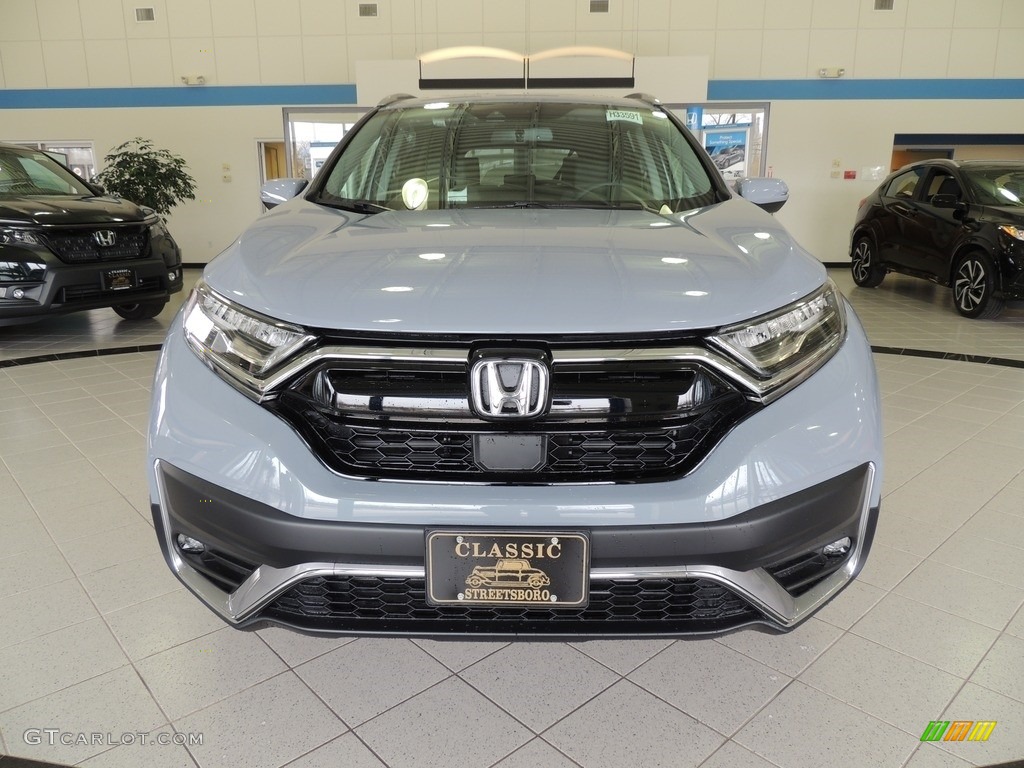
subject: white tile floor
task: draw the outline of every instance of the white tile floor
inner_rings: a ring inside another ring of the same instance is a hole
[[[417,766],[532,768],[583,766],[699,766],[703,768],[944,767],[994,764],[1024,756],[1024,368],[876,354],[884,394],[887,459],[882,515],[874,548],[861,578],[815,617],[785,636],[746,630],[715,639],[516,643],[311,638],[275,628],[246,633],[227,628],[171,577],[156,548],[142,467],[148,393],[155,352],[134,352],[0,368],[0,753],[99,768]],[[1013,310],[997,321],[970,322],[954,315],[945,289],[892,276],[876,291],[852,290],[844,273],[836,273],[878,344],[1024,360],[1024,312]],[[57,351],[157,343],[172,313],[133,329],[100,311],[0,332],[0,361]],[[930,720],[997,720],[989,741],[923,744],[918,739]],[[121,735],[139,732],[202,734],[201,746],[116,745]],[[101,735],[101,744],[25,743],[30,728]]]

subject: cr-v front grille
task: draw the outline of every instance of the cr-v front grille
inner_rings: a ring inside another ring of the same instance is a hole
[[[448,359],[442,362],[365,360],[327,360],[308,370],[266,403],[303,436],[322,461],[338,473],[365,478],[512,483],[628,482],[680,476],[694,469],[728,430],[758,407],[717,374],[697,363],[649,359],[629,364],[619,360],[553,361],[550,374],[550,406],[542,416],[530,419],[482,419],[471,406],[470,363]]]

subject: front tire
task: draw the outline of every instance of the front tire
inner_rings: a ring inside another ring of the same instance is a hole
[[[869,238],[863,237],[856,241],[852,255],[851,268],[852,276],[855,284],[861,287],[872,288],[878,286],[884,279],[886,271],[878,262],[872,242]]]
[[[134,303],[136,304],[123,304],[115,305],[111,308],[122,318],[133,321],[138,320],[151,319],[159,315],[167,303],[167,299]]]
[[[996,317],[1003,311],[1005,304],[1002,298],[996,296],[996,278],[994,266],[987,255],[979,251],[972,251],[958,259],[953,278],[953,295],[955,308],[964,317],[975,319],[988,319]]]

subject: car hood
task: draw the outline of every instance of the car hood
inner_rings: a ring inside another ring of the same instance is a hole
[[[205,270],[211,288],[247,307],[282,320],[315,327],[358,331],[448,334],[624,334],[657,331],[683,331],[727,325],[774,310],[815,290],[826,280],[824,266],[801,249],[771,215],[738,198],[705,209],[667,216],[640,211],[577,209],[465,209],[361,215],[323,208],[300,199],[279,207],[253,225]]]
[[[129,201],[107,196],[94,197],[56,196],[26,196],[0,199],[0,221],[45,225],[72,225],[105,224],[121,222],[138,222],[147,218],[139,206]]]
[[[1024,220],[1024,208],[1017,206],[979,206],[981,212],[973,215],[982,217],[995,223],[1009,222],[1019,226]]]

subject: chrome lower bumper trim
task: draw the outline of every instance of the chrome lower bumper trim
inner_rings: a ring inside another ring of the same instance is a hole
[[[870,463],[861,492],[859,529],[856,542],[843,567],[800,596],[793,597],[763,568],[740,571],[709,565],[688,565],[626,569],[610,568],[592,568],[591,580],[654,578],[700,578],[719,583],[743,597],[773,622],[785,628],[792,627],[801,622],[846,585],[860,569],[870,516],[871,492],[876,469]],[[291,587],[304,580],[320,576],[366,576],[423,579],[426,572],[422,566],[383,566],[368,564],[318,562],[304,563],[282,569],[261,565],[232,594],[220,590],[179,556],[172,541],[164,487],[159,480],[160,512],[169,563],[180,580],[229,623],[239,624],[253,617]],[[156,476],[162,478],[158,460]]]

